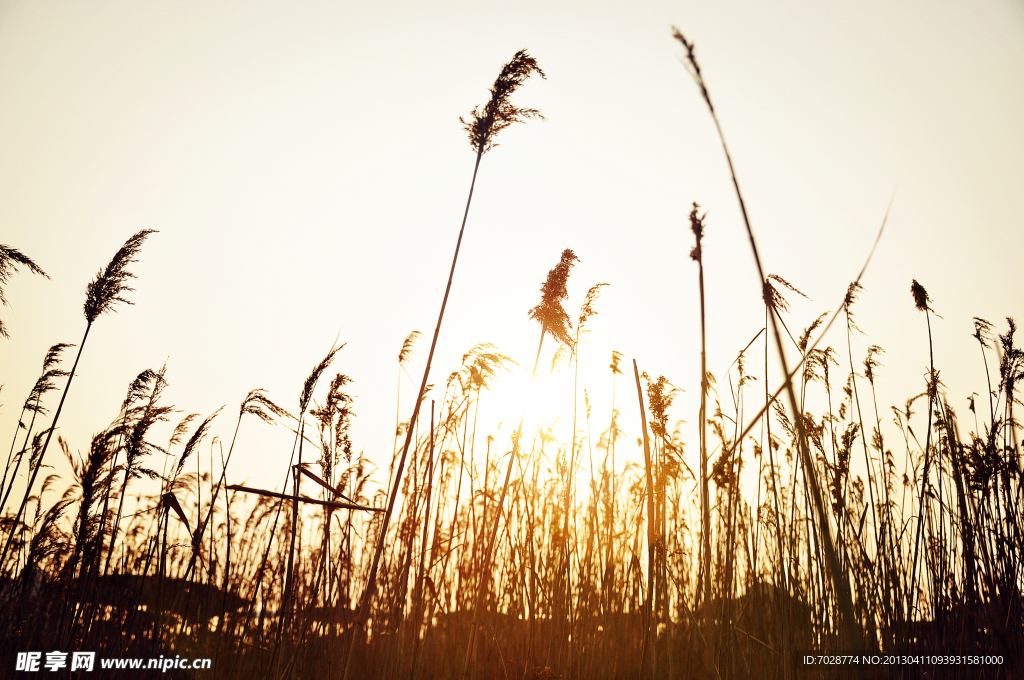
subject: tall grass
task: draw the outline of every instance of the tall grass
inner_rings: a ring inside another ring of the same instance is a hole
[[[167,369],[142,371],[84,450],[58,437],[73,478],[65,482],[52,473],[36,486],[74,371],[59,368],[64,344],[52,346],[16,425],[2,481],[4,550],[0,558],[0,656],[9,677],[17,651],[96,650],[100,657],[211,658],[211,677],[336,678],[777,678],[841,676],[844,672],[798,670],[797,650],[996,655],[1003,663],[971,665],[971,677],[1019,677],[1024,631],[1021,450],[1015,412],[1024,365],[1012,318],[1003,327],[975,318],[974,331],[983,359],[970,417],[959,413],[930,356],[927,383],[900,406],[879,405],[876,385],[885,380],[881,347],[868,345],[860,363],[854,303],[864,293],[857,277],[832,316],[795,320],[784,295],[803,293],[779,275],[757,273],[766,316],[747,319],[752,337],[725,371],[710,370],[706,351],[715,336],[704,291],[703,240],[708,224],[695,203],[689,217],[701,339],[700,378],[679,384],[700,391],[696,449],[692,454],[672,406],[677,387],[632,363],[640,420],[619,417],[615,389],[627,352],[611,354],[612,396],[604,432],[590,435],[593,388],[578,370],[582,339],[604,283],[590,288],[574,321],[565,310],[575,253],[566,249],[542,286],[542,302],[527,313],[542,326],[534,372],[547,334],[568,348],[574,395],[560,416],[572,423],[572,435],[560,442],[550,424],[521,422],[510,436],[486,431],[479,409],[500,403],[501,375],[514,360],[489,344],[476,345],[435,389],[428,382],[481,159],[503,127],[540,114],[513,106],[508,96],[540,68],[524,51],[503,67],[487,104],[464,121],[476,158],[470,193],[421,383],[383,488],[348,433],[356,406],[344,372],[327,381],[328,369],[343,358],[334,347],[301,384],[296,417],[255,389],[243,398],[226,456],[199,455],[223,420],[190,413],[158,444],[158,433],[174,410],[164,399]],[[283,424],[296,432],[280,491],[229,485],[229,466],[244,419],[246,429]],[[93,321],[123,299],[145,231],[134,235],[87,289],[85,342]],[[718,125],[692,46],[679,34],[693,76]],[[924,312],[932,345],[931,300],[915,280],[914,306]],[[846,348],[827,346],[829,328],[842,314]],[[879,668],[879,677],[917,677],[921,666]],[[963,677],[966,666],[929,666],[934,677]],[[50,418],[48,396],[67,377],[60,402]],[[400,376],[416,335],[409,335],[399,355]],[[417,425],[429,394],[430,425]],[[886,355],[887,363],[920,360]],[[164,470],[150,462],[166,453]],[[498,414],[511,423],[520,412]]]
[[[78,351],[56,411],[42,446],[30,467],[30,474],[23,499],[15,516],[0,556],[0,565],[4,564],[15,537],[15,531],[29,501],[36,480],[62,409],[92,325],[100,315],[113,312],[116,303],[133,304],[122,296],[133,289],[126,284],[134,275],[126,269],[134,262],[143,243],[154,230],[141,230],[134,235],[117,251],[112,259],[87,287],[84,308],[86,327],[78,347]]]

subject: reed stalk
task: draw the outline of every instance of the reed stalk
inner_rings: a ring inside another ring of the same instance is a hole
[[[808,449],[802,419],[798,417],[795,421],[798,437],[799,454],[803,460],[809,491],[818,523],[818,529],[830,578],[838,598],[846,647],[851,650],[860,651],[863,647],[863,641],[855,618],[850,590],[845,575],[841,572],[823,503],[818,481]],[[766,279],[733,163],[716,113],[695,56],[693,43],[688,42],[678,29],[674,29],[674,36],[686,50],[690,74],[700,89],[716,128],[730,172],[733,185],[755,262],[759,281],[759,288],[763,290]],[[771,315],[771,320],[779,359],[784,375],[789,376],[788,366],[775,316]],[[793,413],[799,414],[796,395],[791,379],[787,378],[785,386]]]
[[[634,358],[633,365],[641,418],[646,481],[648,561],[648,577],[646,602],[644,607],[646,628],[644,652],[641,658],[640,669],[638,677],[643,680],[645,666],[650,668],[650,676],[653,680],[657,675],[657,667],[654,642],[655,624],[653,611],[655,591],[655,572],[654,567],[656,547],[655,533],[656,529],[656,516],[654,495],[655,491],[645,409],[637,365]]]
[[[706,320],[702,241],[704,229],[704,217],[697,214],[699,206],[694,202],[689,218],[691,227],[696,243],[690,254],[691,259],[697,262],[700,305],[701,337],[701,379],[700,383],[701,395],[698,429],[700,456],[701,545],[701,585],[700,589],[705,605],[709,605],[712,601],[711,586],[711,554],[710,539],[711,529],[709,492],[707,428],[707,398],[709,389],[706,353]],[[704,624],[706,629],[710,622],[705,620]]]
[[[911,615],[917,608],[917,569],[920,545],[924,523],[924,506],[931,462],[931,441],[933,409],[938,387],[934,363],[934,357],[930,319],[930,298],[924,288],[916,280],[912,281],[911,291],[917,310],[925,312],[929,344],[929,375],[926,387],[928,402],[928,420],[921,485],[919,495],[917,520],[914,544],[914,552],[911,568],[910,588],[907,594]]]
[[[474,108],[468,121],[460,118],[476,153],[470,188],[448,279],[419,390],[409,423],[400,461],[392,484],[389,502],[379,532],[364,591],[360,600],[358,622],[352,632],[343,679],[347,680],[351,671],[358,631],[369,616],[372,596],[376,586],[377,573],[390,522],[400,487],[400,483],[420,406],[428,383],[429,374],[455,271],[482,156],[494,147],[497,134],[514,123],[540,117],[538,110],[514,107],[509,98],[533,72],[545,77],[534,59],[521,49],[502,69],[491,90],[491,98],[482,111]]]

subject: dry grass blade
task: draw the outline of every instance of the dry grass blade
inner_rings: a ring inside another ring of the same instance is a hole
[[[240,485],[230,485],[225,488],[230,490],[246,492],[266,497],[277,498],[287,500],[295,500],[306,503],[339,509],[350,509],[371,512],[384,512],[384,509],[353,504],[330,501],[325,501],[305,496],[296,496],[293,494],[285,494],[267,490],[257,489]]]
[[[312,480],[333,494],[347,500],[351,500],[335,487],[330,485],[317,475],[304,467],[299,469],[299,472]]]
[[[191,539],[193,534],[188,521],[187,516],[174,494],[169,492],[163,494],[162,499],[165,507],[172,509],[184,525]]]

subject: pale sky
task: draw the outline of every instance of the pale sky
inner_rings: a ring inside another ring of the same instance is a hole
[[[294,413],[303,380],[336,340],[347,343],[331,368],[353,377],[355,447],[385,469],[392,449],[398,349],[413,328],[424,332],[403,388],[402,420],[418,384],[447,276],[475,157],[457,119],[484,102],[500,66],[525,47],[549,76],[528,81],[513,101],[542,111],[547,119],[508,129],[484,158],[430,382],[440,385],[472,345],[490,341],[529,369],[540,328],[526,316],[548,271],[567,247],[578,253],[567,309],[575,317],[587,287],[608,282],[580,353],[581,383],[594,401],[593,437],[607,426],[612,349],[683,388],[672,417],[695,423],[699,373],[698,297],[687,215],[694,200],[708,212],[705,251],[710,370],[719,376],[764,323],[759,286],[714,124],[682,63],[672,24],[693,41],[731,150],[767,271],[782,275],[814,299],[795,303],[788,321],[795,332],[838,303],[867,256],[891,197],[896,194],[886,233],[864,279],[853,354],[858,368],[869,343],[885,347],[879,383],[881,408],[921,392],[928,359],[924,316],[915,311],[908,287],[916,277],[933,298],[936,361],[955,407],[966,417],[966,396],[985,388],[971,317],[987,317],[1003,333],[1006,315],[1024,321],[1024,234],[1024,5],[1019,0],[859,2],[458,2],[428,3],[29,0],[0,3],[0,242],[23,251],[52,276],[49,281],[21,270],[5,289],[11,306],[0,310],[12,338],[0,341],[0,436],[8,439],[48,346],[82,337],[84,288],[127,238],[140,229],[159,229],[143,246],[129,305],[95,322],[58,430],[79,451],[116,416],[127,385],[139,371],[168,363],[167,403],[204,416],[226,403],[213,432],[228,441],[240,400],[256,386]],[[279,485],[292,436],[252,420],[245,422],[228,481]],[[639,435],[632,377],[619,378],[618,403],[631,439]],[[503,448],[517,412],[508,401],[500,409]],[[845,352],[845,335],[834,332],[825,340]],[[546,340],[543,363],[556,348]]]

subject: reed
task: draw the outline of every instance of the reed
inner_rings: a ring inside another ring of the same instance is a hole
[[[907,595],[912,612],[917,606],[917,570],[920,544],[924,525],[924,508],[931,461],[931,428],[934,405],[938,387],[938,375],[935,370],[930,317],[931,310],[930,305],[931,300],[926,291],[916,280],[912,281],[911,290],[916,309],[925,312],[929,344],[929,371],[926,389],[928,401],[928,423],[924,453],[924,461],[919,496],[914,546],[914,556],[912,562],[910,588]]]
[[[0,483],[0,489],[3,493],[3,499],[0,506],[5,509],[21,463],[28,448],[37,417],[46,415],[47,411],[42,402],[44,395],[58,388],[53,380],[69,376],[67,372],[55,367],[59,364],[61,352],[74,345],[59,343],[48,350],[44,359],[42,373],[35,383],[23,405],[9,452],[3,479]],[[14,450],[17,443],[18,435],[21,430],[25,430],[23,447],[15,457]],[[27,413],[32,414],[27,425],[23,421]],[[10,469],[13,461],[14,469]]]
[[[130,264],[134,263],[144,241],[155,230],[141,230],[131,237],[115,254],[106,267],[99,272],[92,282],[87,286],[84,313],[86,325],[82,340],[78,343],[78,351],[56,411],[36,463],[31,470],[24,497],[14,518],[11,531],[0,554],[0,565],[5,563],[14,535],[14,528],[20,520],[24,512],[53,434],[91,328],[96,319],[103,314],[112,313],[117,303],[133,304],[122,296],[134,290],[127,285],[129,280],[136,277],[127,268]]]
[[[491,88],[491,97],[483,109],[474,108],[468,119],[460,118],[476,155],[469,193],[447,283],[419,390],[407,430],[406,439],[393,484],[387,509],[384,515],[368,577],[360,605],[360,621],[368,617],[371,598],[390,520],[394,509],[420,406],[424,396],[445,310],[450,292],[480,163],[484,154],[494,148],[497,134],[513,124],[542,116],[537,110],[517,107],[511,102],[510,96],[534,73],[545,77],[537,62],[521,49],[502,69]],[[357,637],[353,630],[343,678],[348,678]]]
[[[857,651],[863,649],[863,642],[855,621],[849,588],[841,573],[818,482],[807,446],[802,418],[797,418],[795,422],[799,438],[799,449],[808,477],[808,488],[815,510],[821,540],[830,577],[838,598],[843,619],[842,623],[848,649]],[[725,139],[697,61],[693,43],[687,41],[678,29],[674,29],[674,36],[686,50],[686,57],[691,75],[698,86],[714,122],[726,159],[755,262],[759,280],[759,287],[763,290],[766,280],[738,180]],[[775,316],[770,316],[783,375],[789,375],[789,370]],[[798,412],[796,393],[791,380],[787,378],[785,385],[792,410]]]

